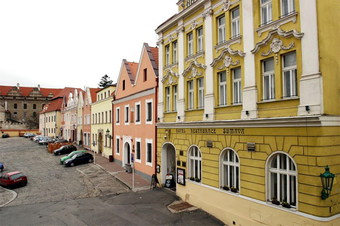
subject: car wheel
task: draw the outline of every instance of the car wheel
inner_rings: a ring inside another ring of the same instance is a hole
[[[58,155],[61,155],[60,151],[59,153],[58,151]]]
[[[72,167],[75,165],[73,162],[69,165]]]
[[[88,162],[91,163],[93,162],[93,159],[89,159]]]
[[[25,182],[22,182],[22,186],[26,186],[27,185],[27,181],[23,181]]]

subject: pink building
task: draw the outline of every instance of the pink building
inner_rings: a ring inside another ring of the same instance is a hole
[[[115,99],[113,102],[113,113],[114,117],[113,126],[113,138],[114,140],[113,153],[115,161],[121,163],[123,167],[129,164],[134,166],[135,172],[147,179],[151,179],[151,175],[155,173],[156,147],[157,142],[156,138],[157,100],[156,96],[157,92],[158,68],[158,49],[153,47],[149,47],[148,44],[144,43],[139,63],[134,63],[123,60],[119,76],[115,93]]]

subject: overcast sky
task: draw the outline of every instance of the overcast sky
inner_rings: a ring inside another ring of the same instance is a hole
[[[35,86],[39,84],[43,87],[48,88],[78,87],[83,89],[84,86],[97,87],[101,77],[107,73],[115,83],[121,66],[122,59],[138,62],[140,57],[143,43],[147,42],[150,46],[156,46],[157,38],[155,30],[160,24],[177,12],[176,0],[131,0],[127,1],[109,0],[0,0],[0,85],[6,85]]]

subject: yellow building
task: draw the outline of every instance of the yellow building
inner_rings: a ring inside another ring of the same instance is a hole
[[[160,25],[156,30],[159,37],[159,72],[157,164],[160,169],[158,176],[163,184],[167,173],[176,174],[176,193],[184,200],[209,212],[229,225],[340,225],[340,188],[337,177],[340,171],[340,83],[338,50],[340,46],[337,41],[340,34],[339,21],[340,1],[326,0],[180,0],[178,13]],[[321,199],[322,186],[320,174],[324,173],[327,165],[335,177],[329,198]]]
[[[113,94],[117,85],[111,85],[100,90],[96,92],[97,97],[96,101],[91,104],[91,139],[92,137],[91,149],[98,153],[107,158],[112,154],[112,108]]]

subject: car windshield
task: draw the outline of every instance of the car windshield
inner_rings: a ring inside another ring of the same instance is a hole
[[[78,154],[76,152],[72,152],[67,156],[70,157],[71,157],[75,155],[76,154]]]
[[[14,180],[19,178],[25,175],[22,174],[20,173],[16,174],[15,174],[9,177],[13,180]]]

